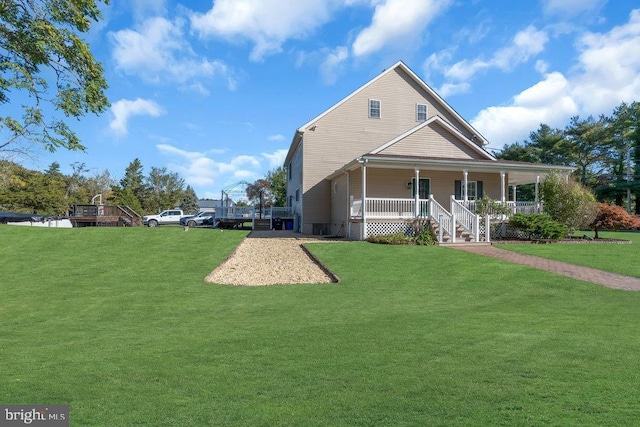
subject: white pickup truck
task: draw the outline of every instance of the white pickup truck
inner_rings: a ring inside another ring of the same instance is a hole
[[[184,214],[182,210],[173,209],[163,211],[158,214],[154,215],[149,215],[143,216],[143,224],[151,227],[155,227],[159,225],[174,224],[180,224],[180,220],[182,217],[189,216]]]

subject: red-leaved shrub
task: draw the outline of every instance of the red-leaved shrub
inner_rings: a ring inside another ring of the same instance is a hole
[[[598,210],[596,218],[591,225],[594,229],[595,233],[595,238],[598,238],[598,230],[601,229],[612,230],[617,231],[621,229],[631,229],[640,227],[640,217],[629,214],[625,209],[620,206],[614,205],[610,205],[606,203],[598,203]]]

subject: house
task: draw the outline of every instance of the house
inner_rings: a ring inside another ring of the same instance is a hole
[[[430,219],[455,241],[456,229],[464,228],[478,240],[480,236],[480,217],[474,213],[475,201],[486,195],[513,208],[514,212],[540,211],[536,189],[536,200],[525,202],[515,201],[516,187],[523,184],[540,183],[549,172],[557,170],[567,174],[573,170],[567,167],[498,160],[483,147],[489,142],[406,65],[400,61],[295,131],[286,159],[288,204],[294,214],[294,230],[306,234],[340,235],[358,240],[373,234],[383,234],[408,230],[409,222],[417,218]]]

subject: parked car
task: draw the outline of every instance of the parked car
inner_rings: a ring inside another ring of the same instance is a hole
[[[174,210],[167,210],[163,211],[156,215],[149,215],[143,216],[143,224],[151,227],[155,227],[160,225],[173,224],[180,224],[180,219],[188,215],[184,214],[182,210],[172,209]]]
[[[202,211],[192,216],[186,216],[180,219],[180,224],[183,226],[195,227],[198,226],[213,226],[215,221],[215,212],[209,211]]]

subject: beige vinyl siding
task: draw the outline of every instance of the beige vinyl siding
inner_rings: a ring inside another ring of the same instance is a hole
[[[407,81],[411,79],[400,69],[387,74],[352,97],[344,103],[315,122],[315,130],[306,129],[304,136],[304,162],[305,171],[303,184],[304,192],[304,224],[330,223],[329,185],[324,178],[350,161],[382,145],[415,126],[415,103],[427,103],[430,116],[438,111],[425,97],[426,93],[416,85],[407,85]],[[377,99],[381,101],[381,119],[369,119],[369,99]]]
[[[411,134],[387,148],[381,151],[380,154],[413,156],[436,157],[458,159],[484,159],[484,157],[450,133],[447,129],[436,123],[433,123]]]
[[[347,185],[348,181],[347,175],[344,174],[331,181],[331,235],[337,235],[341,233],[342,236],[346,236],[346,231],[348,223],[348,212],[349,206]]]
[[[311,129],[304,130],[304,148],[302,161],[304,165],[303,187],[303,233],[311,232],[314,223],[330,223],[331,209],[330,183],[324,178],[352,160],[377,148],[416,126],[415,115],[416,104],[427,104],[429,117],[437,114],[449,121],[457,128],[464,132],[462,124],[457,121],[403,71],[399,68],[388,73],[348,99],[338,107],[311,124]],[[369,99],[381,100],[381,116],[378,120],[369,118]]]

